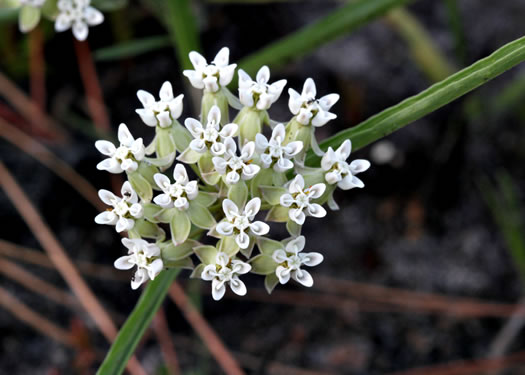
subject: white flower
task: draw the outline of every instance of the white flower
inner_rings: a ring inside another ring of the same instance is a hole
[[[261,201],[258,197],[252,199],[246,204],[242,213],[234,202],[228,199],[225,199],[222,204],[223,210],[226,216],[225,220],[217,224],[216,230],[220,235],[227,236],[235,236],[235,240],[238,246],[242,249],[246,249],[249,245],[250,240],[249,236],[246,232],[249,230],[252,235],[261,236],[267,234],[270,228],[267,224],[261,221],[252,222],[255,216],[260,211]]]
[[[313,279],[309,272],[301,269],[301,265],[312,267],[320,264],[323,260],[323,255],[317,252],[303,253],[302,251],[305,245],[305,240],[304,236],[300,236],[287,243],[285,249],[276,249],[272,255],[274,261],[279,264],[275,271],[280,283],[285,284],[289,281],[290,277],[296,281],[307,287],[311,287],[313,284]]]
[[[114,263],[115,268],[122,270],[128,270],[137,265],[137,269],[131,281],[131,286],[134,290],[149,279],[154,280],[157,275],[162,271],[164,265],[160,256],[161,252],[159,247],[142,239],[133,239],[123,238],[122,241],[123,245],[128,249],[128,255],[118,258]]]
[[[83,42],[88,36],[88,26],[93,26],[101,24],[104,20],[104,16],[101,12],[90,5],[90,0],[59,0],[57,4],[59,12],[55,22],[55,29],[57,32],[61,32],[71,28],[76,39]]]
[[[359,159],[352,161],[350,164],[345,161],[349,156],[351,152],[351,140],[346,140],[335,152],[330,146],[328,150],[323,156],[321,162],[322,169],[327,172],[325,175],[325,180],[330,184],[337,184],[338,187],[344,190],[348,190],[355,187],[362,188],[364,187],[364,183],[354,175],[366,171],[370,166],[370,162],[363,159]]]
[[[225,283],[229,283],[231,290],[238,295],[242,296],[246,294],[247,290],[245,284],[239,279],[239,275],[248,273],[251,269],[251,265],[236,259],[231,260],[225,252],[219,252],[216,257],[215,264],[210,264],[205,267],[201,275],[202,280],[212,281],[212,296],[214,300],[219,300],[224,296],[226,289]]]
[[[229,49],[225,46],[217,54],[211,64],[208,64],[205,58],[195,51],[190,52],[189,57],[193,65],[195,70],[184,70],[183,73],[189,79],[192,86],[198,89],[203,89],[209,92],[217,92],[220,88],[228,85],[232,80],[235,69],[237,65],[235,64],[229,64]]]
[[[291,142],[286,145],[281,144],[285,138],[285,128],[283,124],[278,124],[273,130],[272,135],[269,141],[267,139],[264,135],[260,133],[256,135],[255,144],[257,152],[260,154],[261,159],[264,168],[269,168],[273,164],[273,169],[277,172],[283,172],[294,167],[294,163],[290,159],[301,151],[303,147],[303,143],[300,141],[295,141]]]
[[[224,144],[226,149],[223,156],[219,157],[213,157],[212,161],[217,172],[222,175],[225,175],[225,182],[230,185],[235,184],[242,178],[244,180],[248,180],[252,178],[260,171],[260,167],[257,165],[252,163],[252,157],[255,151],[255,143],[252,141],[245,144],[241,151],[241,156],[236,156],[237,147],[235,141],[231,138],[226,138]]]
[[[145,124],[153,127],[158,125],[161,127],[168,127],[172,125],[173,121],[179,118],[183,109],[183,93],[174,98],[171,82],[165,81],[161,87],[159,94],[160,100],[156,101],[154,96],[145,90],[137,90],[137,96],[144,108],[135,110]]]
[[[163,192],[164,193],[155,197],[153,201],[160,206],[166,208],[172,207],[174,206],[180,210],[186,210],[189,206],[189,200],[192,200],[196,198],[198,194],[198,185],[196,180],[190,181],[189,180],[185,167],[181,164],[176,164],[173,175],[176,182],[172,184],[167,176],[161,173],[157,173],[153,176],[156,183]]]
[[[125,124],[120,124],[118,131],[118,140],[120,141],[120,145],[117,149],[111,142],[103,140],[96,141],[95,146],[102,154],[109,157],[97,164],[97,169],[102,170],[106,170],[111,173],[120,173],[123,171],[130,172],[134,171],[139,167],[137,162],[143,159],[145,155],[145,149],[142,138],[134,139]]]
[[[298,174],[290,183],[288,187],[289,193],[283,194],[280,198],[280,204],[285,207],[290,207],[289,212],[289,218],[296,223],[303,226],[306,217],[305,212],[310,216],[316,217],[320,218],[326,216],[326,210],[320,205],[310,201],[321,197],[325,191],[326,185],[322,183],[319,183],[305,189],[304,186],[305,182],[302,176]]]
[[[246,72],[241,69],[238,71],[239,81],[239,97],[240,101],[244,106],[251,107],[255,107],[259,110],[267,110],[274,102],[278,100],[287,81],[283,79],[276,82],[270,85],[268,82],[270,78],[270,72],[267,66],[261,67],[256,76],[256,81],[252,81],[251,77]]]
[[[298,122],[304,125],[308,125],[311,124],[316,127],[320,127],[324,125],[329,121],[338,117],[334,114],[329,112],[330,108],[339,100],[339,94],[332,94],[326,95],[319,99],[316,99],[316,87],[314,82],[310,77],[305,81],[301,95],[291,87],[288,91],[290,96],[289,101],[289,110],[295,115]]]
[[[25,5],[32,6],[30,7],[38,8],[42,7],[42,6],[46,0],[19,0],[20,5],[24,6]]]
[[[103,189],[99,190],[98,194],[101,200],[106,204],[113,207],[113,208],[98,214],[95,218],[95,222],[99,224],[116,225],[116,232],[129,231],[134,227],[135,221],[143,216],[143,209],[142,205],[138,203],[138,198],[137,194],[133,189],[130,183],[127,180],[122,186],[121,190],[122,198],[116,196],[110,191]]]
[[[233,137],[237,133],[238,125],[233,123],[227,124],[220,128],[221,113],[218,106],[214,105],[208,113],[207,123],[205,127],[197,120],[193,118],[186,119],[184,124],[194,138],[190,143],[189,147],[196,152],[203,153],[209,150],[215,156],[223,155],[226,150],[224,142],[227,138]]]

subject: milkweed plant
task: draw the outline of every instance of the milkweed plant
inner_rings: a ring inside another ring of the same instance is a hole
[[[313,279],[307,269],[323,262],[323,254],[310,250],[301,231],[306,220],[319,220],[327,215],[324,205],[333,210],[339,209],[333,197],[336,187],[345,190],[365,187],[357,175],[371,167],[367,160],[348,161],[351,151],[351,141],[346,139],[337,150],[329,148],[325,154],[318,146],[314,129],[324,126],[337,116],[329,110],[340,98],[336,93],[318,97],[314,81],[310,77],[305,81],[301,93],[289,87],[288,107],[291,113],[291,120],[281,123],[270,118],[269,109],[280,97],[286,85],[286,79],[270,83],[270,69],[266,66],[260,67],[254,80],[244,70],[238,69],[238,98],[226,87],[232,82],[237,66],[229,63],[229,49],[223,47],[210,64],[198,52],[190,52],[189,57],[194,68],[183,72],[193,87],[202,91],[201,117],[180,120],[183,108],[183,94],[175,96],[170,83],[166,81],[160,89],[159,98],[143,90],[136,92],[141,107],[135,110],[146,126],[154,128],[155,136],[149,145],[132,135],[124,123],[118,127],[118,146],[106,140],[98,140],[94,145],[106,157],[96,167],[113,174],[125,173],[127,177],[118,196],[106,190],[99,190],[99,197],[109,208],[95,217],[96,223],[114,226],[118,233],[128,232],[122,241],[126,254],[114,261],[115,268],[123,270],[135,269],[130,284],[134,290],[166,269],[174,267],[192,269],[191,277],[211,282],[213,300],[221,300],[228,286],[237,295],[246,295],[247,289],[241,278],[248,273],[263,275],[266,289],[270,294],[277,284],[286,284],[291,279],[307,287],[313,286]],[[290,237],[283,239],[272,237],[269,223],[284,223]],[[318,167],[305,166],[305,155],[311,149],[322,158]],[[230,111],[238,113],[230,122]]]

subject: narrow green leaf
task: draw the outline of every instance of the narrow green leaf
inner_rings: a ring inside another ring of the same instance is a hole
[[[98,370],[96,375],[117,375],[122,373],[129,359],[135,350],[139,342],[165,297],[168,291],[170,286],[180,271],[179,269],[171,269],[162,272],[152,281],[147,286],[141,296],[134,309],[120,330],[118,335],[113,343],[102,364]]]
[[[145,177],[141,175],[138,171],[136,171],[128,174],[128,178],[133,188],[142,199],[147,202],[150,202],[153,196],[152,188],[150,184]]]
[[[342,131],[322,142],[320,147],[325,150],[330,146],[336,149],[345,139],[351,139],[354,151],[390,134],[440,108],[480,86],[511,68],[517,65],[525,60],[525,36],[507,44],[499,49],[489,56],[476,62],[468,67],[437,83],[420,93],[407,99],[396,105],[385,110],[354,127]],[[307,164],[311,165],[320,159],[311,152],[307,156]]]
[[[393,8],[407,3],[411,0],[359,0],[353,1],[330,13],[317,21],[312,23],[253,54],[241,60],[238,65],[250,74],[255,73],[263,64],[272,67],[281,66],[291,60],[302,56],[324,44],[348,33],[382,15]]]

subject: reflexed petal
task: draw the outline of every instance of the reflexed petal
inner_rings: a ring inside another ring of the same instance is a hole
[[[107,158],[109,159],[105,159],[97,164],[97,169],[100,170],[105,170],[111,173],[117,174],[122,172],[123,170],[120,164],[116,159],[112,158]]]
[[[218,223],[215,229],[221,235],[225,236],[229,236],[233,234],[233,230],[234,228],[233,224],[230,223],[226,221],[222,221]]]
[[[220,69],[220,73],[219,82],[221,86],[226,86],[230,84],[233,78],[234,73],[237,66],[237,64],[232,64],[227,66]]]
[[[232,269],[234,273],[239,274],[245,274],[251,271],[252,268],[250,264],[243,262],[239,260],[232,260]]]
[[[194,87],[198,89],[203,89],[204,87],[204,83],[202,78],[202,74],[193,70],[184,70],[183,73],[190,81],[190,84]]]
[[[173,202],[172,201],[172,197],[167,194],[161,194],[153,198],[154,203],[164,208],[172,207]]]
[[[238,78],[239,90],[242,89],[251,87],[251,86],[253,82],[251,78],[244,70],[240,69],[238,71]]]
[[[245,106],[249,107],[253,107],[254,103],[253,94],[250,89],[239,89],[239,99],[241,103]]]
[[[321,161],[321,165],[322,169],[326,171],[330,170],[334,163],[336,163],[338,159],[336,154],[332,148],[333,147],[329,147],[327,151],[323,156]]]
[[[216,125],[220,124],[221,114],[220,110],[218,106],[214,105],[210,110],[207,117],[208,123],[216,124]]]
[[[118,217],[114,212],[110,211],[104,211],[96,216],[94,220],[97,224],[114,225],[115,225],[118,219]]]
[[[337,94],[328,94],[319,99],[319,104],[324,111],[329,111],[332,106],[339,100],[340,96]]]
[[[113,143],[110,142],[105,140],[99,140],[95,142],[95,146],[101,154],[112,157],[116,150],[116,148]]]
[[[286,85],[287,81],[288,80],[283,79],[278,81],[271,84],[268,90],[268,92],[273,98],[272,102],[274,102],[278,99],[282,92],[282,91]]]
[[[338,117],[334,114],[329,112],[323,111],[319,111],[316,115],[312,120],[312,125],[316,127],[320,127],[325,125],[328,121],[329,121],[334,119]]]
[[[255,235],[262,236],[268,233],[270,229],[269,225],[261,221],[257,221],[250,224],[250,228],[253,234]]]
[[[244,232],[240,232],[235,238],[235,240],[237,244],[241,249],[245,249],[248,248],[250,241],[248,234],[247,234]]]
[[[165,175],[161,173],[156,173],[153,177],[155,182],[160,189],[164,192],[166,193],[168,192],[171,185],[171,182],[169,178]]]
[[[288,257],[286,253],[283,249],[278,249],[274,251],[272,255],[272,259],[277,263],[283,263],[287,261],[288,259]]]
[[[234,215],[236,215],[240,212],[237,206],[232,200],[228,199],[224,199],[222,204],[223,210],[228,220],[232,221],[234,217]]]
[[[350,164],[350,168],[353,174],[355,174],[363,172],[369,169],[371,164],[368,160],[360,159],[359,159],[352,161]]]
[[[131,256],[123,256],[119,258],[114,262],[114,267],[120,270],[128,270],[134,267],[136,265],[133,261],[133,257]]]
[[[321,205],[314,203],[310,204],[306,208],[308,215],[319,218],[327,216],[326,215],[326,211]]]
[[[293,194],[294,193],[302,192],[304,188],[304,178],[301,176],[303,175],[298,174],[291,182],[289,186],[289,192]]]
[[[177,163],[175,166],[174,170],[174,174],[173,174],[175,181],[183,185],[188,182],[188,176],[185,168],[183,164]]]
[[[131,284],[132,289],[135,290],[139,288],[142,283],[144,283],[147,279],[147,274],[145,269],[139,268],[135,273],[132,279]]]
[[[192,50],[189,54],[190,61],[191,61],[195,69],[198,70],[198,68],[203,68],[208,65],[206,60],[202,55],[197,52],[193,51]]]
[[[300,95],[298,92],[291,88],[288,89],[289,96],[289,100],[288,105],[290,110],[292,114],[296,115],[299,111],[303,103]]]
[[[292,253],[297,254],[303,250],[305,246],[305,237],[301,235],[294,239],[289,242],[286,246],[286,251]]]
[[[303,98],[314,99],[315,99],[317,94],[316,89],[315,83],[312,78],[307,78],[303,86],[302,95]]]
[[[260,68],[256,76],[256,81],[259,83],[265,84],[269,81],[270,77],[270,72],[269,68],[265,65]]]
[[[77,40],[82,41],[86,40],[87,37],[89,32],[88,27],[86,23],[82,21],[75,21],[72,27],[72,31],[74,35]]]
[[[326,185],[323,183],[319,183],[312,186],[308,189],[308,194],[309,198],[314,199],[316,199],[322,196],[324,193],[326,189]]]
[[[244,214],[250,218],[251,221],[255,215],[259,212],[261,206],[261,202],[260,198],[256,197],[250,200],[245,206],[244,210]]]
[[[246,180],[253,178],[258,172],[259,174],[260,168],[258,165],[254,164],[250,164],[248,165],[244,165],[242,169],[242,177],[245,181]]]
[[[214,157],[213,156],[212,161],[216,170],[219,174],[224,174],[226,170],[227,165],[227,161],[224,158],[220,157]]]
[[[282,205],[280,206],[289,207],[294,203],[294,199],[291,195],[286,193],[286,194],[281,195],[280,199],[280,203]]]
[[[90,6],[88,6],[84,11],[84,17],[87,23],[88,24],[92,26],[98,25],[102,23],[104,21],[104,17],[102,13],[98,10]]]
[[[137,203],[134,204],[133,203],[129,209],[130,214],[135,218],[141,218],[143,215],[143,207],[141,204]]]
[[[184,123],[185,127],[187,128],[194,138],[199,138],[203,132],[204,130],[202,124],[197,120],[193,118],[187,118]]]
[[[302,209],[291,208],[289,211],[289,218],[296,223],[300,225],[302,225],[304,224],[306,215],[304,213]]]
[[[111,192],[107,190],[103,189],[102,189],[98,191],[98,195],[103,202],[108,205],[113,206],[121,200],[119,197],[117,197]]]
[[[137,96],[139,100],[145,108],[148,108],[153,105],[156,101],[153,95],[150,93],[144,90],[138,90],[137,92]]]
[[[55,30],[58,32],[62,32],[70,28],[72,22],[71,18],[67,15],[63,13],[60,13],[57,18],[55,22]]]
[[[218,252],[216,256],[216,264],[221,266],[222,267],[226,267],[228,264],[230,260],[229,256],[226,253],[222,252]]]
[[[148,270],[148,275],[151,280],[154,280],[157,275],[162,271],[163,267],[164,267],[163,262],[161,259],[156,259],[149,265]]]
[[[212,264],[205,266],[203,270],[201,275],[201,279],[208,281],[210,281],[214,279],[217,274],[216,270],[216,266],[215,264]]]
[[[224,141],[224,143],[226,147],[226,151],[230,156],[236,154],[237,148],[236,142],[232,139],[234,138],[226,138]]]
[[[131,203],[135,203],[138,202],[138,198],[136,193],[132,187],[130,182],[129,181],[125,181],[122,186],[121,189],[121,193],[123,200],[127,201]]]
[[[241,151],[241,158],[246,161],[250,159],[255,151],[255,144],[252,140],[244,145]]]
[[[223,67],[228,65],[229,61],[229,51],[228,47],[223,47],[217,54],[212,63],[218,67]]]
[[[122,238],[121,240],[122,244],[130,251],[128,253],[136,252],[137,244],[137,240],[138,242],[142,241],[140,239],[136,239]]]
[[[278,266],[276,269],[276,276],[278,277],[279,281],[281,284],[285,284],[289,281],[290,277],[290,269],[286,268],[282,266]]]
[[[119,233],[123,231],[127,231],[131,230],[134,226],[134,220],[131,219],[121,218],[117,221],[116,226],[116,231]]]
[[[308,271],[300,269],[292,272],[291,276],[294,280],[307,287],[309,287],[313,286],[313,279]]]
[[[272,132],[271,140],[272,139],[278,141],[276,140],[280,140],[277,142],[282,143],[286,135],[284,124],[280,123],[276,125]]]
[[[123,123],[122,122],[119,126],[118,131],[118,138],[121,144],[127,147],[131,147],[132,143],[133,143],[134,139],[130,132],[129,131],[128,127]]]
[[[217,301],[221,299],[224,295],[226,290],[225,284],[220,282],[216,279],[213,279],[212,284],[212,295],[213,299]]]
[[[147,257],[153,257],[160,256],[160,249],[156,244],[152,243],[148,243],[147,241],[140,239],[137,240],[141,241],[141,245],[142,249]]]
[[[171,117],[174,119],[178,119],[180,116],[182,112],[183,108],[183,101],[184,95],[180,94],[172,100],[170,102],[168,106],[169,106]]]
[[[148,109],[136,109],[135,112],[140,116],[142,121],[147,125],[153,127],[157,125],[157,117],[156,119],[155,114],[152,110]]]
[[[144,158],[145,154],[145,149],[142,138],[137,138],[139,139],[134,140],[130,148],[130,150],[135,158],[135,159],[140,161]]]
[[[247,289],[245,285],[239,278],[235,277],[230,280],[230,287],[232,291],[236,294],[240,296],[242,296],[246,295],[247,291]]]
[[[351,152],[352,144],[351,146],[351,141],[347,139],[340,146],[335,152],[335,153],[338,157],[338,159],[343,161],[347,159],[349,156]]]
[[[286,156],[291,157],[297,155],[303,148],[303,142],[301,141],[295,141],[288,143],[285,147],[285,152]]]
[[[173,91],[171,83],[169,81],[165,81],[162,85],[159,94],[160,99],[165,102],[168,102],[174,99]]]
[[[223,126],[219,134],[222,138],[232,137],[237,133],[238,129],[238,125],[234,123],[230,123]]]
[[[265,151],[269,144],[268,140],[267,139],[263,134],[259,133],[257,133],[255,139],[255,147],[258,153],[261,153]]]
[[[323,255],[317,252],[311,252],[309,253],[305,253],[301,254],[302,263],[307,266],[311,267],[316,266],[321,263],[324,259]]]
[[[362,181],[355,177],[350,174],[348,174],[339,182],[337,186],[343,190],[349,190],[356,187],[364,187],[364,183]],[[358,185],[355,185],[354,182],[358,182]]]

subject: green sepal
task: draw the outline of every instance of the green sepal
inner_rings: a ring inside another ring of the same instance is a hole
[[[191,228],[191,222],[187,213],[176,208],[172,210],[172,216],[170,222],[170,228],[173,244],[177,245],[181,244],[186,241],[189,235]]]
[[[161,249],[161,257],[164,262],[169,262],[178,261],[184,258],[188,257],[193,254],[193,249],[200,244],[196,241],[190,239],[179,245],[174,245],[172,241],[166,242],[159,244],[159,246]]]
[[[159,167],[162,169],[167,169],[173,162],[175,158],[175,151],[174,153],[167,155],[163,157],[154,158],[146,157],[142,160],[154,166]]]
[[[273,206],[281,204],[280,203],[280,197],[288,192],[285,188],[278,186],[259,186],[259,189],[262,195],[263,199],[271,205]]]
[[[270,168],[265,169],[261,169],[259,173],[252,179],[250,181],[250,192],[252,197],[261,197],[261,193],[259,189],[260,186],[268,186],[272,185],[273,181],[273,175],[274,171]]]
[[[207,208],[195,201],[191,201],[187,212],[192,223],[196,226],[203,229],[210,229],[216,225],[216,222],[213,216]]]
[[[200,279],[203,271],[206,265],[201,263],[197,266],[196,266],[190,276],[192,279],[196,278]]]
[[[151,164],[147,161],[143,159],[143,160],[139,162],[139,165],[137,171],[139,173],[145,178],[152,187],[153,188],[158,189],[154,180],[153,176],[157,173],[159,173],[159,169],[154,165]]]
[[[25,5],[21,7],[19,15],[19,25],[20,31],[24,32],[28,32],[34,29],[40,20],[41,12],[39,8],[28,5]]]
[[[309,150],[311,142],[312,132],[309,125],[305,126],[298,122],[295,117],[286,125],[286,136],[283,145],[285,145],[293,141],[303,141],[303,148],[299,154],[295,156],[297,160],[304,160],[305,153]]]
[[[47,18],[51,20],[55,20],[59,13],[59,10],[57,6],[57,0],[46,0],[40,9],[42,14],[43,15]]]
[[[206,154],[202,155],[198,161],[198,167],[202,177],[205,182],[209,185],[216,185],[219,181],[221,177],[215,170],[212,160],[213,157],[211,153],[207,152]]]
[[[204,92],[201,103],[201,121],[206,124],[209,112],[214,105],[217,105],[220,111],[221,115],[221,125],[227,124],[229,120],[229,110],[228,99],[222,88],[216,92]]]
[[[204,154],[195,151],[188,147],[177,157],[177,160],[187,164],[192,164],[197,163],[202,156]]]
[[[290,235],[294,237],[296,237],[300,235],[301,233],[302,226],[298,224],[292,220],[288,220],[286,223],[286,228]]]
[[[248,107],[244,107],[238,114],[233,122],[239,125],[239,142],[241,147],[248,141],[255,141],[255,136],[262,132],[262,126],[266,111],[259,111],[253,108]]]
[[[163,158],[170,155],[174,154],[176,152],[176,148],[174,138],[170,127],[164,128],[157,126],[156,129],[156,135],[155,139],[156,143],[156,153],[159,158]]]
[[[179,211],[176,207],[172,207],[170,208],[165,208],[156,213],[155,217],[154,215],[154,220],[161,223],[170,223],[173,217]]]
[[[132,231],[136,232],[141,238],[146,238],[155,239],[159,241],[164,240],[165,236],[165,232],[159,227],[153,223],[143,219],[135,220],[135,224]]]
[[[303,177],[305,182],[305,186],[312,186],[319,183],[323,183],[327,186],[327,190],[330,186],[325,180],[324,176],[325,172],[320,168],[314,168],[312,169],[311,169],[307,172],[302,174]]]
[[[250,258],[253,251],[253,249],[255,245],[255,240],[254,236],[250,235],[249,234],[250,241],[248,246],[244,249],[240,249],[240,253],[246,257],[246,258]]]
[[[158,223],[160,222],[157,217],[157,216],[165,209],[153,203],[146,203],[144,204],[143,205],[143,216],[149,221],[153,223]]]
[[[233,185],[229,186],[227,195],[228,199],[232,200],[238,207],[244,207],[247,201],[248,195],[248,188],[245,181],[241,180]]]
[[[212,205],[217,199],[218,198],[217,193],[213,193],[209,192],[199,191],[198,195],[197,196],[193,201],[205,207],[208,207]]]
[[[146,202],[150,202],[153,196],[152,186],[145,177],[141,174],[137,170],[128,174],[128,179],[136,193],[138,194],[140,198]]]
[[[218,253],[218,249],[214,246],[206,245],[202,245],[204,246],[198,246],[194,248],[194,251],[198,258],[200,259],[202,263],[206,265],[211,264],[215,264],[216,260],[216,257]]]
[[[258,248],[261,254],[264,254],[271,257],[275,251],[279,249],[283,249],[283,244],[279,241],[274,240],[266,237],[259,237],[258,236],[257,241]]]
[[[276,205],[271,208],[268,212],[265,219],[266,221],[281,222],[285,222],[289,220],[289,208],[278,205]]]
[[[193,138],[190,132],[176,120],[175,120],[172,125],[170,129],[174,140],[176,149],[180,152],[187,149],[190,143]]]
[[[288,181],[284,172],[275,172],[275,170],[272,176],[272,181],[274,186],[281,187],[285,185]]]
[[[234,256],[238,253],[240,248],[239,247],[236,242],[234,237],[232,236],[222,237],[218,242],[217,245],[218,250],[225,253],[230,257]]]
[[[175,261],[170,261],[164,262],[164,267],[167,268],[179,268],[188,269],[192,270],[194,267],[192,259],[188,257],[186,258]]]
[[[252,268],[251,272],[261,275],[268,275],[275,272],[278,265],[272,258],[272,257],[264,254],[260,254],[251,259],[249,262],[251,264]]]
[[[273,290],[277,285],[279,282],[279,280],[275,273],[271,274],[269,274],[265,277],[265,281],[264,282],[265,288],[269,294],[271,294]]]

